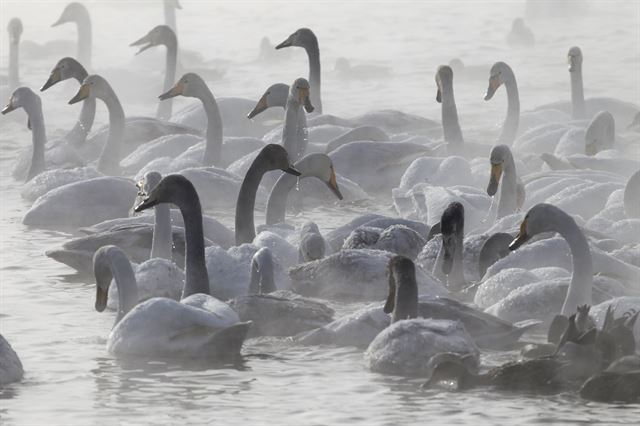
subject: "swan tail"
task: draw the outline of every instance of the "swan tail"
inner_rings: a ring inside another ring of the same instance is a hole
[[[56,261],[64,264],[74,269],[82,274],[86,274],[93,275],[92,264],[93,266],[93,254],[86,251],[81,251],[62,249],[52,249],[45,252],[46,256]]]
[[[232,360],[240,356],[242,347],[252,323],[251,321],[238,323],[223,329],[213,334],[207,346],[210,348],[209,353],[211,357],[220,360]]]

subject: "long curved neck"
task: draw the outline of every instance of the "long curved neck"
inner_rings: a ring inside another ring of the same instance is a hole
[[[289,97],[287,101],[285,116],[285,122],[283,128],[283,135],[282,139],[284,148],[286,149],[289,156],[293,161],[297,161],[304,153],[306,146],[305,142],[307,138],[306,125],[306,117],[302,124],[300,118],[300,116],[304,116],[304,112],[300,103],[291,97]],[[303,123],[305,127],[301,129]],[[300,136],[304,136],[301,141]]]
[[[449,145],[460,148],[463,145],[464,141],[458,118],[452,83],[443,87],[441,95],[442,107],[442,122],[444,138]]]
[[[181,211],[185,227],[185,274],[186,276],[185,285],[183,289],[182,298],[198,293],[209,294],[209,282],[208,273],[206,267],[203,231],[202,212],[200,202],[194,189],[194,194],[190,197],[185,197],[189,202],[180,202],[178,205]]]
[[[466,281],[464,275],[463,259],[464,239],[464,234],[462,230],[461,230],[455,234],[456,244],[455,249],[453,255],[453,262],[451,271],[448,277],[448,282],[455,288],[461,289],[466,285]]]
[[[394,307],[392,317],[392,322],[394,323],[401,320],[415,318],[417,317],[418,299],[418,292],[417,285],[414,278],[412,281],[402,283],[402,285],[396,285],[396,290]]]
[[[19,86],[19,51],[20,37],[17,37],[14,39],[10,37],[9,50],[9,62],[8,77],[9,93]]]
[[[76,21],[78,34],[78,47],[77,60],[81,63],[88,69],[92,69],[91,55],[92,57],[92,26],[89,14],[87,12],[79,15]]]
[[[319,47],[316,39],[310,44],[305,47],[309,61],[309,74],[310,94],[311,102],[315,109],[321,115],[323,112],[321,97],[321,71]]]
[[[172,260],[172,230],[170,213],[170,209],[169,205],[165,203],[161,203],[154,207],[154,226],[151,250],[151,258],[163,258],[168,260]]]
[[[176,18],[175,7],[168,2],[164,0],[164,11],[165,25],[169,26],[177,34],[177,23]]]
[[[570,73],[571,81],[571,89],[572,111],[572,117],[574,120],[586,118],[586,112],[584,96],[582,72],[582,64],[576,64],[575,69]]]
[[[288,173],[283,173],[277,180],[270,193],[267,204],[266,213],[266,225],[272,225],[286,221],[285,220],[287,199],[290,191],[294,188],[299,178]]]
[[[257,157],[247,172],[241,186],[236,205],[235,224],[235,229],[236,245],[240,245],[244,243],[251,243],[255,237],[254,215],[255,201],[258,188],[262,178],[266,170],[260,165]]]
[[[517,211],[517,175],[513,158],[510,154],[503,163],[503,174],[501,188],[500,199],[497,212],[497,218],[501,218]]]
[[[118,291],[118,310],[115,323],[117,324],[130,310],[138,304],[139,297],[135,275],[131,264],[124,254],[120,256],[109,256],[110,269],[116,284]]]
[[[507,115],[503,125],[502,131],[498,140],[499,143],[511,145],[515,139],[519,124],[520,107],[518,87],[514,76],[513,75],[505,81],[505,85],[507,93],[508,102]]]
[[[36,100],[36,104],[30,107],[28,111],[28,119],[31,126],[33,149],[31,165],[27,177],[27,181],[31,179],[45,170],[45,147],[47,140],[44,119],[41,104],[39,100]]]
[[[109,113],[109,132],[107,141],[98,160],[98,170],[103,173],[111,175],[118,175],[120,172],[120,164],[119,166],[121,146],[124,134],[125,122],[125,118],[123,109],[119,100],[113,91],[111,87],[107,87],[106,94],[102,99],[106,105]]]
[[[207,118],[206,145],[203,160],[203,166],[221,166],[221,155],[223,136],[223,124],[220,112],[214,96],[205,84],[199,92],[198,98],[202,101]]]
[[[562,309],[561,314],[568,316],[577,311],[577,305],[592,305],[593,268],[590,249],[587,239],[571,217],[567,216],[559,225],[556,229],[567,242],[570,248],[572,256],[573,273],[567,294]]]
[[[93,97],[88,97],[83,101],[79,118],[74,126],[66,136],[66,139],[76,146],[85,142],[86,138],[92,127],[94,121],[96,109],[96,99]],[[74,78],[81,84],[88,74],[86,70],[84,69],[78,70]]]
[[[175,80],[177,61],[177,51],[178,51],[176,35],[172,35],[166,42],[166,60],[165,77],[163,89],[164,92],[168,91],[172,86]],[[156,117],[161,120],[169,120],[172,114],[173,97],[164,101],[159,102]],[[175,21],[175,14],[174,19]]]

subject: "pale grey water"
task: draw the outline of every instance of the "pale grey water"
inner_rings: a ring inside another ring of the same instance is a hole
[[[70,278],[71,270],[45,257],[43,252],[68,240],[69,234],[24,228],[20,219],[28,207],[19,197],[20,183],[9,176],[17,150],[31,142],[22,111],[0,119],[1,267],[0,319],[1,331],[21,357],[26,372],[23,382],[0,391],[1,424],[150,424],[181,423],[258,424],[441,424],[570,423],[637,424],[640,408],[583,402],[569,393],[548,397],[492,393],[482,390],[461,393],[419,390],[420,381],[371,373],[366,368],[361,351],[348,348],[297,347],[282,339],[260,339],[246,342],[243,368],[197,368],[157,363],[127,363],[115,359],[106,352],[105,341],[115,316],[111,313],[98,314],[93,308],[94,287],[90,281]],[[182,2],[183,10],[177,12],[181,47],[199,51],[206,60],[214,60],[225,72],[223,80],[209,82],[215,95],[257,98],[271,82],[289,82],[308,73],[305,53],[295,48],[289,61],[266,66],[254,62],[262,35],[267,35],[278,44],[299,26],[311,26],[319,37],[323,64],[323,99],[325,111],[345,117],[376,109],[393,108],[440,120],[433,77],[437,66],[458,55],[469,65],[487,65],[501,59],[511,64],[518,80],[523,111],[548,102],[570,98],[565,56],[570,45],[581,45],[585,58],[585,83],[587,96],[603,95],[640,103],[640,7],[638,2],[592,2],[588,16],[531,21],[539,44],[531,50],[509,50],[503,41],[514,17],[523,15],[524,2],[482,2],[462,1],[379,3],[356,2]],[[135,50],[127,46],[163,20],[159,2],[119,2],[87,1],[94,23],[94,70],[125,68],[143,75],[145,62],[162,57],[157,51],[132,59]],[[41,42],[56,38],[74,39],[74,27],[49,28],[64,6],[65,2],[1,1],[1,55],[6,65],[6,24],[12,16],[21,16],[25,29],[22,39]],[[490,103],[482,100],[487,81],[481,80],[454,84],[463,128],[499,126],[507,105],[502,90]],[[49,138],[70,126],[79,110],[66,104],[78,86],[72,83],[55,86],[42,96]],[[383,81],[339,81],[332,71],[336,57],[346,56],[355,64],[377,64],[392,67],[393,77]],[[290,219],[295,224],[310,216],[327,231],[363,210],[387,211],[388,205],[342,208],[331,206]],[[57,57],[21,64],[22,83],[37,88],[44,82]],[[137,101],[123,93],[125,111],[129,114],[154,114],[155,102]],[[487,354],[487,364],[500,363],[514,354]],[[162,71],[154,70],[149,80],[157,82],[151,93],[161,85]],[[218,218],[231,225],[231,212],[220,212]],[[101,106],[98,120],[107,120]]]

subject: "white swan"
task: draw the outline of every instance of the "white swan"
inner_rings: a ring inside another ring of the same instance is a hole
[[[76,59],[88,69],[92,69],[92,31],[90,15],[84,4],[73,2],[67,5],[60,16],[57,21],[52,24],[52,28],[67,23],[75,23],[77,27],[77,50]]]
[[[508,215],[514,213],[521,208],[525,200],[525,187],[519,180],[516,170],[516,166],[511,151],[507,145],[497,145],[491,149],[490,158],[491,170],[489,183],[487,189],[488,195],[493,196],[497,193],[498,185],[500,185],[500,196],[496,216],[496,220]]]
[[[0,88],[0,95],[4,98],[14,91],[20,84],[19,61],[20,45],[20,41],[23,30],[22,21],[18,18],[13,18],[9,20],[7,28],[8,33],[9,49],[8,75]]]
[[[0,334],[0,388],[11,383],[19,381],[22,379],[24,372],[22,364],[17,354],[6,339]]]

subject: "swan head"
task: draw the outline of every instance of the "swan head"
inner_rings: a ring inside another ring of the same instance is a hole
[[[72,22],[77,22],[84,17],[88,17],[89,15],[88,11],[84,5],[76,2],[72,2],[66,6],[58,20],[50,26],[55,27],[65,23]]]
[[[289,94],[289,86],[283,83],[277,83],[270,86],[261,97],[254,108],[247,114],[247,118],[251,119],[267,109],[276,106],[285,107],[287,98]]]
[[[110,258],[117,253],[119,249],[116,246],[110,245],[101,247],[94,253],[93,260],[93,270],[96,281],[96,287],[95,310],[99,312],[103,312],[107,305],[109,288],[113,277],[110,262]]]
[[[27,87],[17,87],[12,94],[6,106],[1,111],[3,115],[4,115],[19,108],[22,108],[29,114],[34,106],[39,106],[41,102],[40,97],[29,88]]]
[[[258,164],[265,170],[281,170],[295,176],[300,176],[301,172],[291,165],[287,151],[283,146],[275,144],[267,144],[260,152],[254,161],[254,164]]]
[[[519,233],[509,246],[509,250],[515,250],[532,237],[537,234],[545,232],[556,232],[559,223],[566,222],[567,220],[572,221],[575,226],[575,223],[571,217],[559,208],[550,204],[540,203],[530,208],[520,226]]]
[[[294,165],[296,169],[300,171],[302,177],[316,177],[326,184],[327,186],[339,200],[343,200],[343,195],[342,195],[338,185],[336,175],[332,161],[328,155],[320,153],[313,153],[305,156]]]
[[[9,36],[10,43],[15,45],[19,44],[20,38],[23,31],[23,26],[22,21],[18,18],[12,18],[9,22],[7,28]]]
[[[199,205],[199,199],[196,191],[192,183],[184,176],[177,174],[171,174],[163,178],[150,192],[138,195],[145,197],[141,203],[134,208],[134,212],[140,212],[148,209],[162,203],[172,203],[179,206],[187,202],[197,202]]]
[[[415,265],[410,259],[403,256],[398,255],[391,258],[389,264],[389,293],[383,309],[386,314],[393,313],[392,321],[394,322],[405,319],[417,318],[418,298],[418,290],[415,273]]]
[[[310,100],[310,85],[308,81],[304,78],[297,78],[290,87],[290,92],[289,96],[301,105],[303,105],[308,114],[313,112],[314,108]]]
[[[612,114],[607,111],[601,111],[593,117],[587,128],[585,135],[585,153],[590,156],[597,154],[601,150],[612,148],[615,142],[615,120]]]
[[[203,86],[206,87],[206,84],[202,78],[196,73],[185,73],[171,89],[159,96],[159,100],[166,100],[177,96],[194,97],[199,97]]]
[[[583,59],[582,53],[580,47],[574,46],[569,49],[567,57],[568,68],[569,72],[573,72],[581,67]]]
[[[464,233],[464,206],[459,202],[451,202],[442,214],[440,223],[441,227],[443,254],[442,272],[446,275],[450,274],[453,266],[453,262],[454,254],[463,247],[459,247]]]
[[[108,82],[102,77],[96,74],[93,74],[86,77],[84,80],[75,96],[67,103],[74,104],[90,97],[95,98],[103,98],[109,95],[111,88]]]
[[[508,146],[502,144],[493,147],[490,154],[490,161],[491,167],[489,184],[487,188],[487,194],[491,196],[495,195],[501,178],[506,160],[511,156],[511,152]]]
[[[442,102],[442,93],[445,87],[452,87],[453,81],[453,71],[451,67],[447,65],[443,65],[438,68],[436,74],[435,79],[437,87],[437,91],[436,100],[439,104]]]
[[[168,25],[158,25],[141,38],[130,44],[131,47],[141,46],[135,55],[137,55],[146,50],[152,47],[160,45],[176,44],[177,42],[176,36],[173,30]]]
[[[308,28],[300,28],[289,36],[288,38],[279,44],[275,48],[276,50],[287,47],[295,46],[302,47],[306,47],[317,43],[317,39],[313,31]]]
[[[250,277],[249,294],[265,294],[270,293],[276,290],[274,278],[274,262],[272,253],[270,249],[266,247],[261,247],[253,256],[251,262],[251,270]]]
[[[40,89],[40,91],[44,91],[61,81],[63,81],[72,78],[76,78],[82,81],[87,75],[87,73],[83,66],[75,59],[70,57],[66,57],[59,60],[58,62],[52,70],[48,79]]]
[[[487,101],[491,99],[499,87],[506,82],[510,75],[512,75],[512,72],[510,68],[506,63],[502,62],[496,62],[490,69],[489,85],[483,100]]]
[[[299,247],[300,261],[307,262],[322,259],[325,255],[325,241],[321,234],[317,225],[314,222],[308,221],[302,225],[300,232],[300,242]]]
[[[464,385],[464,377],[473,376],[478,371],[478,363],[476,358],[471,354],[463,354],[452,352],[441,352],[431,357],[426,363],[427,378],[426,382],[421,386],[424,390],[430,388],[439,382],[450,381],[454,380],[459,390]]]

